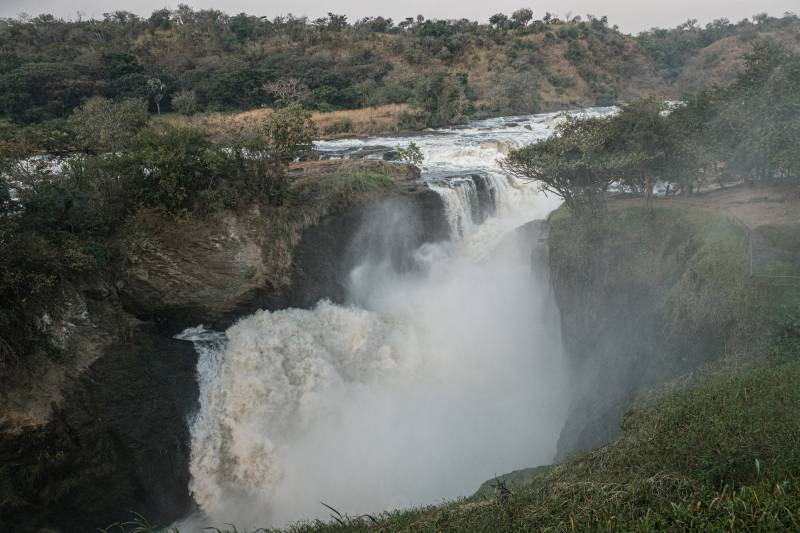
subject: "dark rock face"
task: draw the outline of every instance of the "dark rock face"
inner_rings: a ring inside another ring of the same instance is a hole
[[[496,213],[496,192],[487,176],[480,174],[470,176],[475,185],[478,197],[478,211],[476,220],[480,223]]]
[[[709,281],[696,273],[692,261],[703,256],[695,229],[678,219],[660,227],[658,232],[636,233],[634,223],[624,227],[627,233],[584,230],[563,221],[551,227],[548,259],[554,291],[561,317],[562,336],[574,393],[567,421],[560,434],[556,461],[607,444],[619,434],[624,414],[641,391],[691,371],[724,352],[728,325],[718,323],[714,310],[718,303],[705,284]]]
[[[66,533],[93,531],[129,516],[130,509],[146,513],[156,522],[167,523],[190,509],[192,502],[187,490],[189,478],[188,461],[189,455],[187,417],[196,407],[198,391],[195,376],[196,356],[191,344],[162,337],[143,330],[128,342],[118,342],[69,384],[64,400],[45,426],[0,438],[0,463],[8,466],[5,491],[13,492],[16,501],[1,503],[0,530],[24,532],[50,528]]]
[[[213,219],[183,223],[169,222],[157,223],[153,233],[135,237],[124,269],[120,294],[125,309],[141,319],[158,321],[162,328],[174,331],[200,323],[219,329],[227,328],[236,318],[261,308],[310,307],[323,297],[340,303],[344,297],[344,276],[352,265],[347,259],[349,242],[358,230],[367,211],[373,204],[389,199],[406,204],[408,221],[417,227],[413,244],[446,239],[449,231],[441,198],[418,180],[419,172],[415,167],[370,160],[358,162],[342,161],[316,161],[297,164],[290,173],[297,178],[329,176],[333,179],[344,170],[382,172],[393,178],[395,189],[377,197],[357,202],[344,208],[333,206],[321,208],[322,216],[310,223],[294,220],[282,227],[280,219],[255,207],[244,213],[228,213]],[[292,243],[282,235],[288,232],[297,234]]]
[[[367,251],[359,248],[368,247],[374,252],[389,256],[398,272],[409,268],[411,253],[424,243],[445,240],[449,234],[449,229],[444,213],[443,201],[439,195],[427,188],[419,188],[402,196],[352,209],[345,213],[325,217],[319,223],[305,231],[300,242],[294,250],[291,288],[286,298],[287,305],[291,307],[309,308],[325,297],[336,303],[343,303],[347,297],[347,275]],[[389,243],[369,243],[353,242],[371,238],[363,233],[364,228],[377,230],[394,228],[375,228],[375,224],[386,224],[386,220],[391,220],[392,215],[399,217],[398,224],[404,226],[403,234]],[[392,249],[378,250],[382,246]],[[379,211],[382,216],[373,216]]]

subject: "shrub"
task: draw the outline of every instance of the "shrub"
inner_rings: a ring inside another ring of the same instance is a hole
[[[196,94],[194,90],[182,90],[172,97],[172,108],[177,112],[187,116],[192,115],[198,111],[198,106]]]

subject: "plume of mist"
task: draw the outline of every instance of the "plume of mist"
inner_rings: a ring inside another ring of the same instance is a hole
[[[240,526],[279,525],[304,518],[327,518],[330,512],[321,501],[351,515],[466,496],[494,474],[550,462],[567,410],[558,320],[548,287],[541,277],[532,275],[529,250],[520,253],[520,244],[531,239],[512,240],[476,255],[474,243],[489,243],[492,239],[426,244],[414,251],[415,217],[406,203],[385,202],[368,213],[350,248],[355,266],[349,276],[351,306],[321,302],[314,310],[259,311],[227,330],[225,343],[207,343],[201,353],[201,408],[193,427],[191,490],[204,513],[203,523],[235,522]],[[499,231],[487,222],[484,231]]]

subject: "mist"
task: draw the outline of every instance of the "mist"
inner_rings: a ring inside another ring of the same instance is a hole
[[[546,278],[531,271],[531,237],[514,238],[513,229],[526,221],[543,217],[556,206],[554,201],[525,190],[525,202],[507,208],[460,239],[407,250],[415,218],[412,205],[386,201],[367,214],[351,245],[354,267],[349,275],[350,305],[339,306],[323,300],[312,310],[260,311],[230,327],[223,339],[212,337],[201,345],[201,408],[192,426],[191,490],[202,511],[197,524],[236,523],[238,527],[280,526],[295,520],[329,517],[323,502],[351,515],[430,503],[469,495],[493,475],[551,462],[566,414],[567,398],[558,318]]]

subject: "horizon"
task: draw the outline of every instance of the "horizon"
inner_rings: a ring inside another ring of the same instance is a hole
[[[673,28],[690,19],[696,19],[701,27],[716,19],[726,18],[735,23],[762,13],[777,17],[794,12],[795,2],[788,0],[768,0],[761,2],[746,0],[727,2],[720,0],[697,5],[688,0],[679,0],[667,6],[655,1],[609,0],[600,4],[592,0],[574,0],[568,7],[549,0],[547,5],[532,6],[535,18],[540,19],[548,12],[561,17],[592,14],[599,17],[607,16],[610,26],[617,25],[622,33],[635,34],[655,28]],[[297,17],[306,17],[310,20],[324,16],[329,12],[347,15],[350,22],[366,17],[385,16],[397,22],[421,14],[427,19],[466,19],[486,23],[492,14],[500,12],[508,14],[519,8],[528,7],[523,2],[503,0],[489,7],[485,4],[445,2],[432,7],[425,1],[413,0],[400,7],[395,4],[388,6],[356,0],[344,0],[335,7],[325,6],[312,0],[296,1],[279,0],[265,10],[253,0],[233,0],[218,8],[215,2],[201,1],[183,1],[195,10],[216,9],[230,15],[241,13],[272,18],[291,14]],[[106,3],[104,8],[96,10],[94,2],[79,0],[68,5],[52,0],[11,0],[0,6],[0,18],[16,18],[24,14],[34,17],[45,13],[65,20],[92,19],[102,18],[103,14],[115,11],[128,11],[145,18],[159,8],[177,9],[177,5],[167,5],[159,0],[114,0]]]

